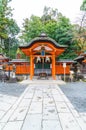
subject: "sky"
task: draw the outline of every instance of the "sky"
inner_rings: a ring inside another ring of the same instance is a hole
[[[70,21],[74,23],[80,15],[80,7],[83,1],[84,0],[12,0],[10,3],[11,7],[14,8],[13,14],[13,18],[15,19],[19,26],[21,26],[23,22],[23,19],[27,18],[31,18],[30,17],[32,14],[38,16],[42,16],[43,12],[43,10],[45,6],[50,7],[54,9],[58,9],[58,11],[62,13],[62,14],[70,19]]]

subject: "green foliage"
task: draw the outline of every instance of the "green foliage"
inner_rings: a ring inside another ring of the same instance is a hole
[[[75,50],[74,46],[75,48],[75,43],[76,43],[74,39],[74,32],[73,34],[74,30],[73,30],[74,28],[72,24],[71,24],[69,19],[64,16],[60,13],[59,13],[57,9],[53,9],[49,7],[45,7],[44,10],[42,17],[32,16],[34,15],[32,15],[29,20],[28,18],[24,20],[22,34],[20,38],[27,43],[28,42],[32,39],[36,37],[42,33],[40,32],[45,32],[48,36],[56,40],[57,42],[58,43],[62,45],[66,45],[69,47],[66,50],[59,58],[65,59],[68,58],[73,59],[76,55]]]
[[[19,37],[22,39],[24,39],[25,42],[28,42],[35,37],[36,37],[40,34],[42,27],[42,23],[40,18],[36,16],[32,15],[30,18],[30,21],[29,19],[25,19],[24,21],[22,33],[22,36]]]
[[[83,2],[80,8],[82,11],[86,11],[86,0],[83,0]]]
[[[57,22],[52,20],[48,21],[44,26],[44,32],[50,37],[54,39],[55,39],[57,26]]]
[[[9,50],[9,44],[10,44],[10,46],[11,50],[14,45],[11,45],[16,43],[16,36],[19,32],[20,30],[17,24],[13,18],[12,17],[12,10],[10,6],[8,6],[8,5],[11,0],[0,0],[0,47],[1,49],[2,47],[1,52],[7,54],[5,55],[9,56],[8,54]],[[13,53],[10,53],[10,57],[13,55]],[[9,43],[10,41],[11,43]],[[14,54],[15,55],[15,52]]]
[[[48,7],[45,6],[44,8],[43,15],[41,18],[42,22],[45,23],[51,20],[56,20],[56,19],[58,16],[58,11],[59,10]]]
[[[84,52],[86,49],[86,29],[83,28],[83,27],[79,30],[81,31],[75,31],[75,36],[74,34],[75,42],[76,42],[75,47],[77,52]]]

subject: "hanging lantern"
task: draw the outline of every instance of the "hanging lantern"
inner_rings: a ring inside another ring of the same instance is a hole
[[[41,59],[38,55],[36,63],[41,62]]]
[[[41,48],[41,56],[45,56],[45,47],[43,45]]]
[[[47,56],[45,60],[46,62],[50,62],[50,58]]]

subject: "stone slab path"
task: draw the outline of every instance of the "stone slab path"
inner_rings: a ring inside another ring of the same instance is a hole
[[[0,130],[86,130],[86,121],[81,117],[79,112],[76,111],[76,110],[64,93],[63,93],[58,85],[58,82],[52,81],[49,82],[49,81],[45,83],[44,79],[41,83],[40,81],[38,82],[34,81],[34,83],[31,82],[31,83],[25,81],[21,83],[13,83],[15,84],[8,83],[10,84],[4,83],[0,83]],[[84,117],[86,120],[86,113],[84,113]]]

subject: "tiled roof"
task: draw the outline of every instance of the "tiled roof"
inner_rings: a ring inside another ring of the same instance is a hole
[[[76,61],[82,59],[84,59],[84,56],[81,55],[77,57],[74,59]]]
[[[67,48],[67,46],[62,45],[58,44],[55,40],[49,37],[45,34],[46,35],[42,34],[40,36],[33,39],[26,45],[24,46],[19,46],[19,48],[24,48],[22,47],[26,48],[31,46],[36,42],[40,42],[38,41],[43,42],[49,42],[55,46],[59,48]]]
[[[74,63],[76,61],[68,59],[67,59],[63,59],[56,62],[63,63]]]
[[[0,60],[9,59],[9,58],[0,53]]]
[[[11,63],[17,63],[26,62],[30,62],[25,59],[14,59],[9,62]]]

